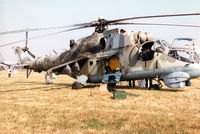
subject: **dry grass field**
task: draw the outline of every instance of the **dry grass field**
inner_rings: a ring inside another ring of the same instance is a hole
[[[72,90],[71,85],[74,81],[73,79],[65,75],[57,76],[54,84],[50,85],[46,85],[44,82],[44,73],[32,73],[28,80],[26,77],[26,72],[18,72],[16,76],[9,77],[8,79],[6,71],[0,71],[0,133],[5,134],[14,134],[43,133],[47,134],[51,133],[62,134],[68,133],[81,134],[94,134],[98,133],[107,134],[155,134],[159,133],[166,134],[200,134],[200,79],[192,80],[192,86],[184,89],[171,89],[164,87],[161,91],[136,88],[133,90],[127,87],[127,82],[120,83],[115,89],[126,91],[128,95],[126,100],[116,100],[112,99],[112,93],[101,95],[94,97],[89,94],[96,88],[93,86],[79,90]]]

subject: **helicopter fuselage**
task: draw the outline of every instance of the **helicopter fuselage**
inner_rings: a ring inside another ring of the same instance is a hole
[[[76,78],[83,75],[88,77],[87,83],[105,83],[109,84],[116,83],[120,81],[136,80],[141,79],[152,78],[150,79],[157,78],[163,80],[165,84],[169,87],[176,88],[185,86],[185,82],[190,79],[195,78],[200,76],[200,66],[194,59],[191,61],[183,60],[169,54],[169,50],[167,51],[155,47],[155,41],[153,41],[151,37],[144,33],[143,34],[136,32],[126,32],[122,29],[118,28],[116,29],[108,30],[102,33],[94,33],[90,36],[81,39],[77,41],[74,47],[69,50],[57,55],[37,59],[28,62],[28,64],[25,68],[34,70],[38,72],[47,71],[47,74],[53,73],[60,74],[66,74],[74,78]]]

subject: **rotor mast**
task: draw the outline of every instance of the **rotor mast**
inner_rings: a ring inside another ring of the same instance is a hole
[[[95,32],[100,33],[101,33],[108,29],[108,24],[105,22],[107,22],[103,17],[99,17],[95,28]]]

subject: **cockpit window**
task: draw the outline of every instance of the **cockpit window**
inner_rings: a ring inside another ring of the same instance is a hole
[[[162,41],[163,45],[167,46],[165,47],[170,47],[172,45],[167,42],[168,41],[162,40]]]
[[[161,44],[160,40],[157,40],[156,43],[157,45],[161,45]]]
[[[155,43],[155,51],[158,52],[163,53],[166,49],[162,44],[160,41],[161,40],[157,40]]]
[[[177,38],[173,41],[172,46],[173,47],[184,47],[182,48],[191,47],[193,44],[193,40],[190,38]]]
[[[170,50],[168,55],[182,61],[193,63],[194,63],[193,59],[191,54],[186,51],[182,50]]]
[[[197,53],[195,51],[193,57],[194,55],[194,59],[197,64],[198,63],[200,62],[200,59]]]

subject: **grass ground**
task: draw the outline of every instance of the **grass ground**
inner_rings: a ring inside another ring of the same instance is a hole
[[[165,87],[159,91],[154,90],[152,91],[136,88],[133,90],[127,87],[128,83],[124,82],[119,84],[116,89],[126,91],[128,95],[126,100],[116,100],[112,99],[112,93],[96,97],[89,96],[94,87],[90,87],[79,90],[72,90],[71,85],[74,81],[73,79],[65,75],[57,77],[54,84],[50,85],[44,84],[44,74],[32,73],[29,79],[26,79],[26,72],[18,72],[16,76],[12,76],[11,78],[7,78],[7,71],[0,71],[0,133],[4,134],[15,133],[25,134],[30,133],[42,133],[47,134],[51,133],[94,134],[99,133],[108,134],[130,134],[134,133],[143,134],[155,134],[159,133],[170,134],[188,134],[200,134],[200,86],[199,79],[192,80],[192,86],[184,89],[169,89]]]

